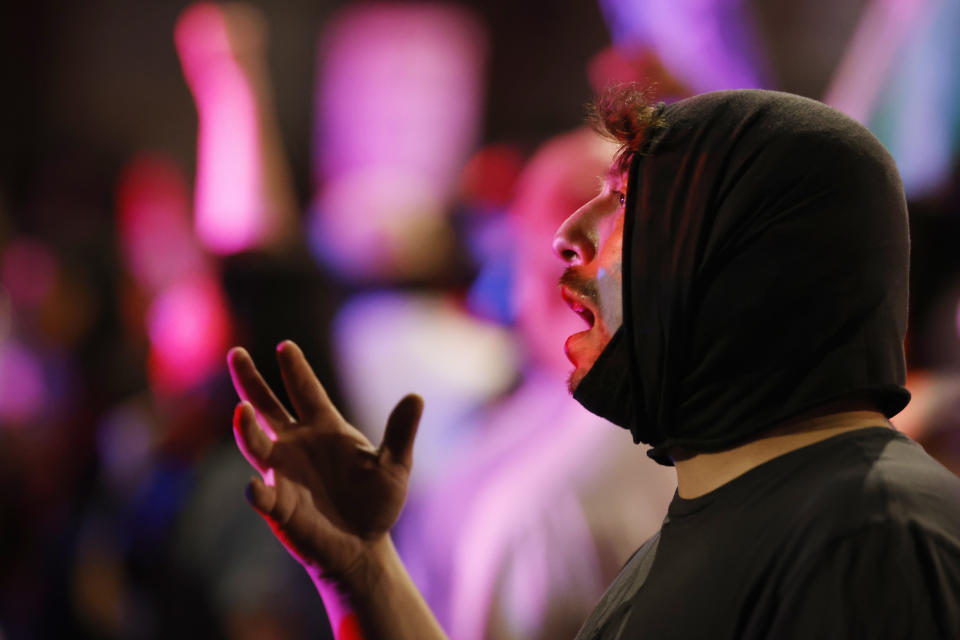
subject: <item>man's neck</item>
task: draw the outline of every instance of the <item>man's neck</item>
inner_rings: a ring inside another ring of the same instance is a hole
[[[781,455],[841,433],[873,426],[892,426],[881,412],[870,410],[846,410],[799,418],[789,421],[767,432],[761,437],[734,448],[718,452],[700,453],[688,457],[676,456],[674,461],[678,482],[678,494],[680,498],[689,499],[699,497],[723,485],[753,468]]]

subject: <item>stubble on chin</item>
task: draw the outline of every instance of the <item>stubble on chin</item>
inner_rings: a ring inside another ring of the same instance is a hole
[[[566,382],[568,391],[571,396],[575,393],[576,388],[578,387],[584,376],[584,374],[580,373],[578,368],[575,368],[569,375]]]

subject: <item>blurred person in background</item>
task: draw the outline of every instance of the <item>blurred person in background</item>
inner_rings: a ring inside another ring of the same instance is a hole
[[[479,151],[464,172],[464,199],[471,216],[465,228],[465,244],[479,254],[480,272],[463,305],[456,290],[376,292],[355,297],[340,310],[334,336],[341,382],[348,392],[348,411],[372,441],[381,436],[370,427],[379,423],[405,389],[416,388],[430,408],[419,425],[417,468],[407,505],[395,532],[400,555],[440,623],[456,639],[571,637],[639,540],[648,537],[658,526],[673,487],[670,474],[621,444],[613,431],[597,428],[600,421],[575,404],[563,388],[570,363],[558,347],[583,321],[565,311],[566,303],[556,295],[557,259],[544,249],[567,214],[592,197],[617,147],[585,126],[553,138],[538,149],[510,190],[513,194],[506,203],[494,177],[508,171],[511,148],[503,144]],[[657,80],[658,94],[667,97],[687,93],[646,49],[627,57],[610,48],[594,58],[588,73],[595,87],[633,76]],[[484,319],[491,317],[512,325],[511,333]],[[588,463],[597,457],[609,461],[601,470]]]
[[[909,250],[906,209],[899,177],[888,153],[864,127],[817,102],[785,94],[759,91],[716,92],[653,108],[644,93],[628,87],[602,100],[599,120],[622,147],[599,194],[565,220],[553,245],[568,267],[560,283],[565,299],[590,327],[566,340],[566,353],[576,367],[568,384],[579,402],[651,446],[650,457],[677,470],[677,490],[662,527],[627,563],[579,632],[578,638],[956,637],[960,632],[960,481],[887,421],[908,403],[903,355]],[[365,638],[443,638],[443,634],[393,548],[389,532],[402,507],[422,402],[416,395],[402,398],[388,419],[381,447],[375,448],[337,413],[299,349],[287,340],[277,348],[281,370],[297,419],[280,404],[242,348],[231,351],[229,362],[240,397],[234,423],[238,446],[263,477],[250,480],[248,498],[315,581],[341,638],[361,628]]]
[[[511,297],[515,315],[517,345],[524,357],[521,382],[512,392],[480,409],[461,427],[466,434],[448,452],[432,483],[414,485],[397,534],[400,553],[441,624],[457,639],[572,637],[604,589],[639,541],[657,529],[673,489],[671,474],[629,448],[597,418],[576,405],[564,388],[570,364],[558,345],[582,328],[583,320],[570,313],[556,291],[557,259],[545,250],[565,215],[593,197],[617,147],[585,126],[548,140],[534,155],[522,173],[508,214],[511,243]]]

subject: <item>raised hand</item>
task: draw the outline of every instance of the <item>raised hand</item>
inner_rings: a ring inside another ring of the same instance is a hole
[[[234,432],[237,443],[247,460],[261,473],[263,479],[254,477],[248,486],[248,498],[254,508],[266,519],[279,539],[312,576],[361,589],[370,578],[372,559],[384,543],[403,506],[412,459],[412,447],[423,404],[420,397],[411,394],[400,400],[389,417],[382,445],[376,449],[361,432],[345,421],[330,400],[299,348],[289,340],[279,345],[277,355],[285,387],[297,417],[287,411],[261,376],[248,353],[240,347],[230,350],[228,361],[235,388],[242,399],[234,415]]]

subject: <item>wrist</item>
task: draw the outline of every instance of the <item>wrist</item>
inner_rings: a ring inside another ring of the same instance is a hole
[[[379,538],[365,543],[361,551],[357,553],[352,562],[341,570],[332,572],[317,565],[304,566],[320,592],[338,593],[338,598],[349,601],[367,596],[378,588],[383,582],[385,577],[394,565],[400,561],[389,534],[385,534]]]
[[[391,588],[385,584],[393,569],[393,563],[400,561],[389,535],[385,535],[380,539],[370,542],[364,550],[348,568],[334,576],[318,567],[305,567],[321,597],[336,640],[344,638],[360,638],[364,636],[359,632],[358,613],[368,608],[371,600],[382,597],[382,592]]]
[[[361,559],[335,582],[327,578],[314,578],[327,610],[337,640],[360,637],[369,640],[445,640],[446,636],[407,572],[388,535],[367,545]]]

